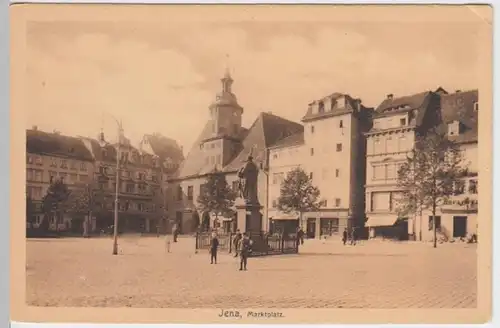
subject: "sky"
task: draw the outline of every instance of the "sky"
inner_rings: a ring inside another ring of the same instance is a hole
[[[125,133],[136,144],[143,134],[157,132],[176,140],[188,151],[209,117],[208,107],[221,87],[220,79],[228,66],[234,80],[233,91],[244,110],[243,126],[249,127],[261,112],[270,112],[298,122],[305,113],[308,103],[335,92],[347,93],[362,100],[365,106],[375,107],[390,93],[396,97],[435,89],[440,86],[449,91],[479,88],[479,51],[478,24],[455,22],[397,22],[344,20],[340,21],[247,20],[237,21],[206,20],[198,22],[167,19],[164,11],[152,10],[147,19],[130,21],[92,21],[63,19],[32,21],[27,24],[25,92],[27,96],[26,129],[36,125],[40,130],[49,131],[57,130],[66,135],[96,136],[102,129],[109,139],[116,138],[116,124],[113,118],[122,120]]]

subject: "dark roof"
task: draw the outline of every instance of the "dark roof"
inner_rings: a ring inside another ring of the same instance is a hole
[[[304,144],[304,133],[303,129],[299,132],[282,139],[274,144],[271,148],[282,148],[300,145]]]
[[[456,121],[460,122],[460,134],[455,137],[450,137],[457,142],[473,142],[478,140],[478,116],[479,112],[475,110],[475,105],[478,101],[478,89],[467,91],[454,93],[445,95],[441,95],[441,106],[442,129],[446,128],[448,123]]]
[[[386,98],[376,109],[377,114],[391,113],[399,111],[403,111],[407,110],[418,109],[425,107],[426,101],[431,93],[430,91],[427,91],[411,95],[395,98]]]
[[[264,161],[267,147],[272,146],[280,140],[291,135],[303,130],[302,125],[269,113],[261,113],[248,130],[242,129],[244,137],[242,141],[242,149],[236,155],[233,160],[221,169],[225,172],[232,172],[238,170],[251,153],[256,163]],[[204,152],[200,147],[200,143],[211,136],[211,125],[208,121],[197,139],[182,165],[176,178],[184,178],[202,175],[209,173],[213,170],[213,165],[206,164]]]
[[[323,101],[327,98],[337,99],[341,97],[345,97],[346,101],[346,106],[333,109],[334,110],[326,110],[321,113],[313,113],[313,110],[311,106],[309,106],[307,111],[305,115],[303,116],[302,121],[306,121],[328,117],[346,114],[354,112],[357,106],[356,100],[347,94],[339,93],[333,93],[333,94],[311,103],[309,105],[311,105],[319,101]],[[365,108],[362,104],[361,109]]]
[[[116,162],[116,149],[113,145],[109,143],[105,143],[102,147],[97,139],[90,138],[84,137],[80,137],[82,141],[87,147],[91,152],[96,161],[111,162]]]
[[[422,124],[428,107],[431,102],[433,92],[429,91],[425,91],[416,94],[394,98],[386,98],[375,110],[373,117],[373,119],[380,117],[385,117],[406,112],[414,111],[415,114],[410,116],[409,126],[419,127]],[[375,132],[378,130],[373,126],[369,132]]]
[[[29,128],[26,132],[26,151],[29,153],[76,159],[86,161],[93,161],[92,155],[85,145],[79,138],[62,135],[58,133],[50,133],[37,130],[31,130]]]
[[[154,153],[162,159],[170,158],[174,163],[180,164],[184,159],[183,150],[174,139],[169,138],[157,133],[149,135],[145,135],[146,139],[147,137]]]

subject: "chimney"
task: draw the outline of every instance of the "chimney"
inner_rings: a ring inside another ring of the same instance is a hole
[[[356,104],[356,109],[358,112],[361,111],[361,106],[362,100],[358,98],[355,100]]]
[[[32,128],[33,131],[38,131],[38,126],[37,125],[33,125]]]
[[[387,99],[392,100],[394,95],[392,94],[388,94],[387,97]]]

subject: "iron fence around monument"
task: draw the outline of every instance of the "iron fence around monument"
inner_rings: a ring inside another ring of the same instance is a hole
[[[252,250],[249,257],[253,257],[286,254],[298,254],[298,239],[296,234],[289,234],[285,235],[277,234],[270,234],[263,232],[258,233],[249,233],[249,237],[252,242]],[[219,240],[219,251],[224,251],[230,253],[234,251],[235,247],[233,240],[236,233],[218,233],[217,236]],[[197,232],[196,235],[195,251],[202,250],[207,250],[210,248],[210,244],[212,233],[210,232]]]

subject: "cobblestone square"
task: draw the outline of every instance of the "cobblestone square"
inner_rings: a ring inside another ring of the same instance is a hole
[[[219,264],[210,265],[208,252],[194,253],[194,239],[185,236],[172,246],[170,254],[166,252],[164,238],[130,236],[119,239],[119,256],[111,256],[112,242],[111,238],[27,240],[27,303],[35,306],[160,307],[183,308],[197,307],[214,308],[386,308],[476,308],[477,287],[476,244],[441,244],[434,250],[430,244],[363,241],[357,246],[344,246],[334,241],[308,240],[297,255],[273,256],[249,259],[248,271],[238,271],[238,259],[223,253],[219,254]]]

